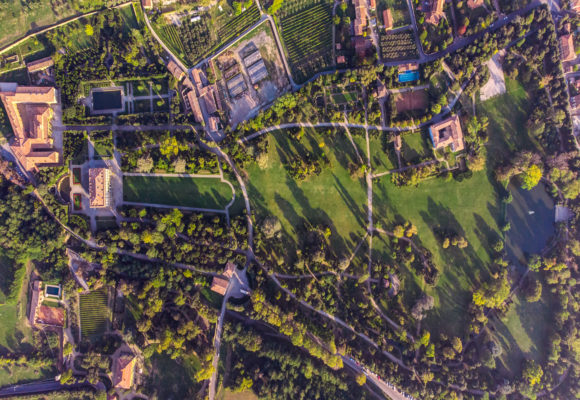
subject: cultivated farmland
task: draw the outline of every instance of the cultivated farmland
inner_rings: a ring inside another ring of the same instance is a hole
[[[222,16],[212,17],[210,12],[202,15],[201,20],[193,22],[185,17],[182,21],[182,25],[178,27],[167,23],[160,18],[156,23],[156,30],[164,42],[177,53],[182,60],[191,65],[195,64],[204,57],[217,50],[228,42],[234,39],[258,21],[260,16],[257,6],[253,5],[239,15],[232,18]]]
[[[283,17],[281,19],[281,32],[294,79],[298,82],[303,82],[318,72],[326,69],[333,65],[332,54],[332,4],[327,2],[321,2],[313,5],[309,4],[302,8],[294,2],[289,2],[280,13]]]
[[[81,331],[82,337],[88,337],[94,335],[101,335],[106,331],[110,316],[110,311],[108,307],[108,292],[106,288],[101,288],[101,289],[84,294],[79,295]]]
[[[418,52],[412,31],[405,31],[400,33],[388,34],[382,34],[380,37],[381,59],[385,60],[402,60],[416,58],[418,57]]]

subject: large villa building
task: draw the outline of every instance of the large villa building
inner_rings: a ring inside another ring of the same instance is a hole
[[[425,20],[429,23],[434,25],[438,25],[440,21],[444,16],[443,8],[444,6],[445,0],[428,0],[428,6],[426,12],[426,16]]]
[[[3,103],[15,136],[10,143],[11,149],[23,168],[29,171],[37,171],[39,166],[59,164],[60,159],[59,152],[53,147],[53,140],[51,136],[53,113],[53,107],[57,102],[56,91],[55,87],[33,87],[19,86],[15,83],[0,84],[0,98]]]
[[[214,277],[211,285],[210,290],[222,295],[225,295],[229,284],[229,280],[230,280],[234,273],[235,268],[235,264],[228,262],[224,270],[223,274],[227,279],[219,277]]]
[[[463,134],[459,117],[455,115],[449,118],[431,126],[429,130],[430,135],[433,145],[436,150],[450,146],[453,152],[457,152],[464,149],[464,145]]]
[[[111,191],[110,170],[106,168],[91,168],[89,171],[89,190],[90,208],[105,208],[110,206]]]

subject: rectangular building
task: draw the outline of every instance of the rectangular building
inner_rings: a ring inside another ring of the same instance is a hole
[[[104,208],[110,206],[110,170],[106,168],[89,168],[89,188],[90,208]]]

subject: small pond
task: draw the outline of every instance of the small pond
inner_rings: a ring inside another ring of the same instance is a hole
[[[122,95],[120,90],[107,90],[105,91],[93,91],[92,93],[93,111],[113,110],[122,109]]]
[[[550,238],[555,232],[554,220],[555,216],[555,204],[553,200],[546,191],[546,185],[540,184],[531,190],[522,189],[515,181],[507,187],[513,197],[513,201],[507,207],[507,218],[511,226],[506,236],[506,248],[509,260],[517,265],[524,266],[528,254],[540,253],[547,243]]]

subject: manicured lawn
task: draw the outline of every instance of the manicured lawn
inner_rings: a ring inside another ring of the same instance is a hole
[[[85,294],[79,294],[81,328],[82,336],[87,337],[95,335],[102,335],[106,330],[110,320],[110,315],[111,313],[108,307],[108,293],[107,288],[101,288],[101,289]]]
[[[520,376],[521,367],[524,359],[533,359],[540,363],[544,362],[547,354],[548,339],[553,322],[553,313],[551,309],[552,298],[544,285],[544,292],[539,302],[529,303],[520,295],[513,297],[513,302],[507,314],[502,318],[492,317],[489,324],[494,327],[495,338],[504,350],[497,362],[497,366],[505,370],[510,376]]]
[[[232,198],[232,190],[227,184],[220,181],[219,178],[196,178],[141,176],[124,176],[123,181],[123,196],[125,201],[168,205],[214,209],[224,209]]]
[[[530,102],[531,100],[529,95],[518,81],[510,79],[506,77],[506,93],[483,102],[478,102],[477,107],[478,115],[486,115],[489,119],[489,131],[490,139],[487,148],[489,156],[493,166],[495,159],[502,159],[514,151],[523,150],[532,150],[541,151],[541,147],[536,139],[532,135],[527,127],[528,116],[531,110]]]
[[[138,100],[134,101],[134,113],[138,113],[151,112],[151,102],[148,98],[147,100]]]
[[[152,366],[150,374],[146,374],[147,378],[145,383],[146,393],[156,392],[159,399],[179,399],[194,398],[200,387],[199,383],[195,381],[194,375],[200,367],[199,359],[194,354],[173,361],[168,355],[155,353],[150,360]]]
[[[402,160],[406,161],[409,164],[415,164],[426,158],[432,158],[432,148],[430,144],[430,139],[428,139],[428,132],[416,132],[402,135],[402,147],[401,152]]]
[[[386,132],[375,133],[373,132],[369,132],[370,136],[369,139],[372,167],[378,173],[393,169],[398,168],[396,155],[394,147],[394,142],[390,142],[390,133]],[[366,148],[366,144],[362,148]],[[364,137],[362,142],[365,142]]]
[[[345,135],[341,132],[335,134],[322,136],[319,132],[308,130],[300,142],[290,137],[286,131],[279,131],[269,134],[269,152],[266,165],[253,164],[247,168],[249,178],[247,185],[251,202],[259,221],[267,215],[273,215],[279,218],[282,224],[285,250],[282,254],[274,254],[275,257],[292,259],[303,228],[307,222],[315,226],[329,227],[332,233],[329,239],[333,251],[339,256],[350,254],[364,235],[366,224],[366,185],[363,179],[350,177],[348,165],[357,161],[354,149]],[[299,182],[293,179],[283,166],[299,154],[321,152],[319,145],[324,140],[325,144],[324,149],[330,161],[330,166],[324,167],[320,175],[308,177],[305,181]]]
[[[444,331],[457,335],[462,335],[466,326],[466,313],[473,288],[478,286],[479,282],[487,280],[491,246],[500,236],[498,221],[500,217],[500,200],[490,177],[484,172],[476,172],[472,178],[459,182],[455,181],[447,182],[442,179],[434,179],[421,183],[418,188],[413,187],[397,188],[390,180],[390,176],[385,176],[374,182],[374,219],[390,230],[396,222],[410,221],[418,227],[418,238],[413,239],[433,253],[433,261],[441,272],[441,276],[437,285],[426,290],[436,299],[436,306],[428,315],[425,324],[435,332]],[[443,249],[433,230],[438,228],[452,230],[467,239],[469,246],[462,250],[455,248]]]

